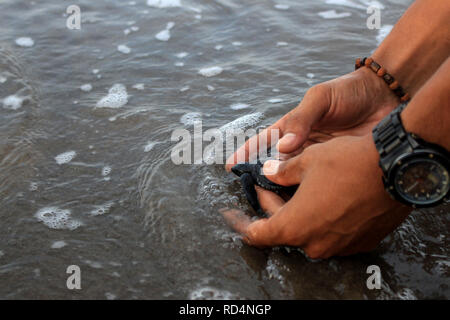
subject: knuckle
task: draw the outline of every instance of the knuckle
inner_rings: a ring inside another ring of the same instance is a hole
[[[307,256],[312,259],[322,259],[327,257],[326,254],[326,247],[321,243],[314,243],[306,248],[304,251]]]

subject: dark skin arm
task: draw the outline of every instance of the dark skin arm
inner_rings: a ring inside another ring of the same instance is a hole
[[[306,149],[300,154],[286,161],[271,160],[265,163],[264,171],[278,173],[267,177],[272,181],[282,185],[301,184],[294,196],[287,202],[272,192],[257,188],[258,196],[262,208],[269,213],[270,218],[251,221],[248,216],[237,210],[227,210],[222,212],[226,220],[234,229],[242,234],[246,243],[261,247],[283,245],[300,246],[309,257],[316,259],[373,250],[383,238],[397,227],[406,217],[412,209],[391,199],[385,190],[381,181],[382,172],[378,165],[379,157],[370,133],[360,137],[348,136],[336,138],[321,144],[315,144]],[[417,93],[408,106],[401,115],[406,130],[415,133],[430,142],[437,143],[450,151],[450,61],[450,57]]]

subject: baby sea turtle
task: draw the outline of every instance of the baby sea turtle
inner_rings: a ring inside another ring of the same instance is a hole
[[[241,184],[244,192],[248,201],[252,207],[257,213],[259,215],[265,215],[258,201],[257,194],[255,189],[255,185],[278,194],[287,194],[291,195],[294,193],[298,186],[292,186],[286,187],[275,183],[269,180],[263,173],[262,168],[264,164],[259,161],[255,164],[247,163],[242,163],[238,164],[231,168],[231,171],[235,174],[240,177]]]

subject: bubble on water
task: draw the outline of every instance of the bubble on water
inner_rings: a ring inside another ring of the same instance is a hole
[[[248,114],[238,118],[220,127],[219,130],[226,134],[228,136],[234,134],[234,132],[238,130],[242,130],[246,128],[251,127],[258,123],[264,116],[264,114],[260,112],[255,112],[257,113]]]
[[[91,267],[97,269],[99,269],[103,267],[101,263],[99,262],[88,260],[84,260],[84,264],[85,263]]]
[[[125,35],[127,35],[131,33],[131,31],[128,27],[127,29],[124,29],[123,31]]]
[[[151,7],[160,8],[179,7],[181,7],[181,1],[179,0],[147,0],[147,5]]]
[[[393,25],[383,25],[378,31],[378,35],[376,36],[377,44],[380,44],[391,31],[393,27]]]
[[[94,74],[98,74],[99,73],[99,69],[93,69],[92,72]]]
[[[129,26],[131,26],[135,24],[137,22],[133,20],[132,21],[128,21],[127,24]]]
[[[2,84],[6,82],[7,81],[7,77],[6,77],[2,75],[0,75],[0,84]]]
[[[231,43],[233,44],[231,45],[236,46],[241,46],[242,44],[242,42],[236,41]]]
[[[232,300],[237,298],[236,295],[235,295],[228,291],[224,290],[222,290],[207,286],[208,287],[203,287],[192,291],[189,295],[189,299],[192,300]]]
[[[215,87],[211,85],[207,85],[207,89],[210,91],[214,91],[215,89]]]
[[[344,12],[338,13],[334,10],[329,10],[327,11],[323,11],[318,13],[319,16],[325,19],[336,19],[343,18],[351,16],[351,13],[349,12]]]
[[[273,87],[272,92],[280,92],[280,90],[276,88],[274,88]]]
[[[131,50],[128,46],[124,45],[118,45],[117,50],[122,53],[124,54],[128,54],[132,51]]]
[[[131,31],[136,32],[140,30],[141,29],[137,26],[132,26],[131,29]]]
[[[233,104],[229,107],[233,110],[238,110],[245,109],[250,107],[250,105],[243,103],[236,103],[234,104]]]
[[[196,17],[194,18],[198,20],[202,19],[202,15],[200,14],[198,14],[193,17]]]
[[[74,151],[68,151],[63,153],[62,153],[58,155],[54,158],[59,165],[68,163],[76,156],[76,152]]]
[[[90,213],[90,214],[95,216],[102,215],[108,213],[110,209],[114,204],[115,203],[111,201],[101,205],[95,206],[95,207]]]
[[[52,249],[59,249],[64,247],[68,244],[64,241],[55,241],[51,246]]]
[[[166,29],[165,29],[156,34],[155,37],[157,40],[164,41],[168,41],[170,38],[171,37],[170,30]]]
[[[93,88],[91,84],[87,83],[89,84],[84,84],[80,86],[80,89],[85,92],[90,92],[92,89]]]
[[[417,300],[417,298],[412,290],[408,288],[404,288],[401,292],[397,293],[397,297],[401,300]]]
[[[184,63],[182,62],[176,62],[174,65],[178,67],[183,67],[184,65]]]
[[[18,46],[25,47],[32,47],[34,44],[34,40],[32,38],[28,37],[20,37],[15,40],[15,42]]]
[[[185,86],[181,88],[180,87],[180,92],[184,92],[190,89],[190,86]]]
[[[286,42],[277,42],[276,45],[278,47],[288,46],[288,43]]]
[[[31,182],[29,187],[29,191],[36,191],[38,188],[38,183],[34,182]]]
[[[144,150],[144,152],[148,152],[151,151],[158,142],[151,141],[146,144],[148,145],[145,145]]]
[[[307,75],[306,76],[310,79],[312,79],[316,76],[312,73],[307,73]]]
[[[63,229],[74,230],[82,225],[80,221],[70,219],[71,211],[67,209],[61,209],[57,207],[46,207],[39,210],[35,215],[36,218],[43,223],[48,227],[52,229]]]
[[[203,68],[198,71],[199,74],[206,77],[212,77],[218,75],[223,72],[223,68],[218,66],[212,66],[214,67],[209,67]]]
[[[277,4],[273,7],[279,10],[287,10],[291,7],[289,5],[283,4]]]
[[[180,122],[186,126],[193,125],[202,121],[202,114],[198,112],[190,112],[186,114],[185,114],[180,118]]]
[[[0,250],[0,259],[3,255],[4,257],[4,252]]]
[[[145,85],[143,83],[139,83],[134,85],[131,87],[137,90],[143,90],[145,89]]]
[[[112,170],[110,166],[106,166],[102,168],[102,176],[106,176],[110,174],[111,170]]]
[[[223,45],[217,45],[214,47],[216,51],[217,49],[218,51],[222,49],[223,47]]]
[[[186,57],[188,54],[187,52],[181,52],[174,55],[176,56],[176,57],[181,59]]]
[[[118,297],[116,295],[112,293],[106,292],[105,295],[106,299],[109,300],[114,300]]]
[[[127,104],[128,102],[128,96],[126,88],[123,84],[114,84],[109,90],[107,95],[97,102],[96,107],[99,108],[119,108]]]
[[[26,98],[15,95],[10,95],[3,99],[3,108],[11,110],[16,110],[22,107],[23,103]]]
[[[283,102],[283,99],[279,98],[272,98],[268,100],[268,102],[274,104],[278,103]]]

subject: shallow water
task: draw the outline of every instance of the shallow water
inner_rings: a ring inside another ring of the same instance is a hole
[[[66,29],[66,7],[71,3],[54,0],[36,1],[5,0],[0,3],[0,202],[0,299],[70,298],[121,299],[240,298],[247,299],[360,298],[379,299],[450,298],[449,275],[448,205],[428,211],[416,211],[372,253],[317,262],[308,261],[300,252],[286,248],[260,250],[242,245],[238,236],[226,226],[217,209],[227,206],[248,207],[235,178],[218,165],[174,165],[170,158],[172,130],[189,127],[200,118],[205,129],[222,127],[243,116],[260,113],[250,125],[254,128],[268,125],[295,106],[309,87],[352,70],[353,58],[371,52],[409,4],[411,0],[393,0],[384,2],[381,31],[365,28],[367,0],[344,1],[276,1],[261,0],[243,1],[223,0],[181,1],[181,7],[157,8],[148,6],[145,1],[78,1],[82,11],[82,27],[80,31]],[[368,290],[366,268],[373,264],[380,266],[383,278],[382,290]],[[67,290],[68,265],[79,265],[82,271],[81,290]]]

